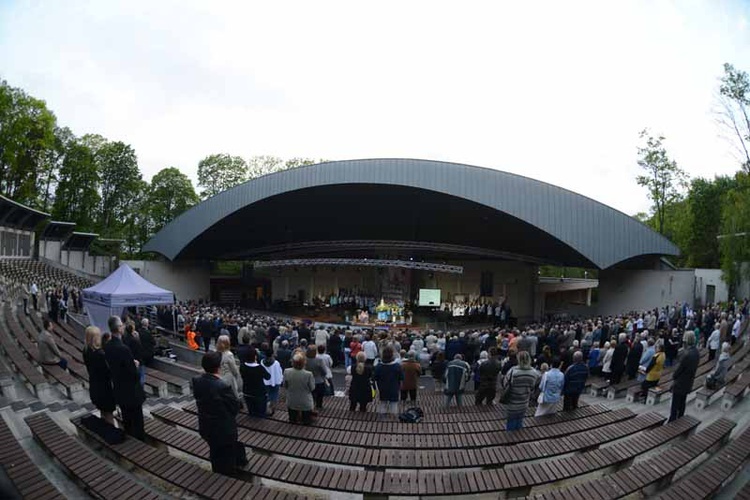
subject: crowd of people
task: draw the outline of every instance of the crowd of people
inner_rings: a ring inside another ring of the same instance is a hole
[[[600,376],[614,385],[626,379],[639,381],[643,396],[659,381],[664,368],[674,365],[671,421],[683,415],[699,361],[698,346],[706,346],[712,358],[720,353],[708,381],[721,385],[729,364],[731,344],[743,335],[747,317],[748,303],[694,310],[678,305],[635,314],[586,320],[569,320],[527,325],[524,329],[491,325],[455,332],[361,329],[345,327],[315,327],[308,322],[207,305],[193,305],[174,310],[181,318],[187,340],[205,350],[203,382],[194,379],[195,394],[201,416],[201,433],[210,443],[222,441],[211,454],[214,470],[227,472],[244,458],[226,451],[236,445],[236,430],[215,434],[216,421],[228,423],[244,404],[251,417],[263,418],[274,412],[283,385],[290,423],[310,424],[334,391],[333,368],[345,368],[349,410],[365,412],[374,401],[381,416],[398,414],[403,404],[418,404],[421,375],[433,377],[435,390],[444,393],[445,407],[464,405],[464,395],[473,387],[474,405],[501,403],[506,411],[506,431],[520,430],[530,404],[538,417],[556,412],[561,403],[564,411],[574,410],[590,376]]]

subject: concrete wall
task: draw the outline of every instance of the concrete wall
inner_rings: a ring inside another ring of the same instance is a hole
[[[39,243],[39,256],[56,262],[61,262],[61,252],[62,242],[53,240],[46,240],[42,239]]]
[[[11,257],[27,259],[34,256],[35,232],[6,227],[0,227],[0,257]],[[22,241],[23,240],[29,244],[24,244]]]
[[[611,315],[632,311],[641,311],[670,304],[686,302],[692,305],[694,301],[695,283],[695,270],[691,269],[666,271],[650,270],[604,270],[600,272],[599,283],[599,303],[598,310],[600,314]]]
[[[186,262],[182,263],[154,261],[122,261],[138,272],[144,278],[158,286],[174,292],[178,301],[189,300],[208,300],[210,296],[210,267],[208,263],[198,263]]]
[[[726,302],[729,298],[729,287],[722,279],[722,271],[719,269],[695,269],[695,295],[697,305],[703,306],[707,304],[708,299],[706,295],[707,287],[711,285],[715,287],[715,292],[713,302]]]

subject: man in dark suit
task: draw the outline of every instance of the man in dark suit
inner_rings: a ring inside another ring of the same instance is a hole
[[[210,449],[210,459],[213,471],[219,473],[232,476],[238,464],[240,465],[244,457],[238,453],[238,432],[235,418],[239,411],[240,403],[236,397],[231,386],[222,380],[219,375],[222,356],[219,352],[213,352],[205,353],[201,363],[205,373],[192,379],[192,387],[198,410],[200,435],[207,441]]]
[[[684,351],[679,359],[673,375],[672,397],[669,422],[676,420],[684,415],[687,396],[691,392],[696,372],[699,362],[699,353],[695,345],[695,337],[694,333],[690,331],[686,331],[683,336]]]
[[[625,371],[625,364],[629,350],[626,341],[628,336],[624,333],[620,333],[618,336],[618,343],[614,351],[611,361],[611,371],[612,375],[610,380],[612,384],[619,384],[621,380],[623,372]]]
[[[122,341],[123,324],[121,319],[115,315],[109,318],[108,324],[111,334],[111,338],[104,347],[105,356],[111,373],[115,400],[120,409],[125,431],[130,435],[140,440],[145,440],[142,406],[145,396],[140,381],[138,363],[134,358],[130,350]]]

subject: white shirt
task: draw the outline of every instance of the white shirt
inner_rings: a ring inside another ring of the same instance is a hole
[[[713,350],[717,350],[720,346],[721,340],[720,335],[720,330],[715,329],[711,334],[708,340],[709,349]]]
[[[326,330],[322,329],[316,331],[315,336],[315,342],[316,346],[321,345],[325,346],[330,336],[330,335]]]
[[[270,374],[271,378],[267,380],[264,380],[264,384],[268,386],[277,386],[283,384],[283,372],[280,363],[274,359],[274,363],[270,366],[266,366],[264,363],[260,363],[269,374]]]
[[[362,344],[362,348],[365,353],[368,360],[373,360],[377,357],[378,353],[377,346],[375,342],[371,340],[367,340]]]
[[[741,324],[739,317],[735,322],[733,326],[732,333],[733,337],[738,338]]]

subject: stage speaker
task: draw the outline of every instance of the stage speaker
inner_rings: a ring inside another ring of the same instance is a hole
[[[493,273],[488,271],[481,272],[480,289],[480,296],[487,297],[493,297],[493,286],[494,278]]]

